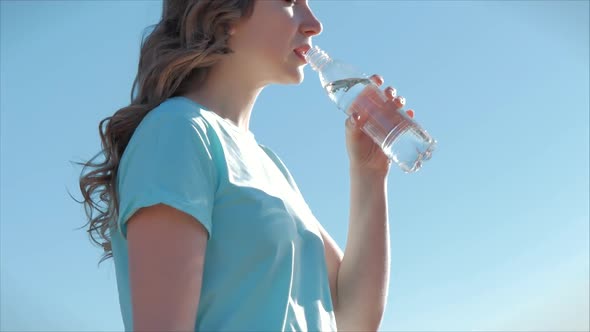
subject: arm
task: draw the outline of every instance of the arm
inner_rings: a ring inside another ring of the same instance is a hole
[[[343,257],[337,245],[321,226],[320,228],[325,245],[325,252],[328,268],[335,313],[338,330],[363,331],[376,331],[381,321],[386,301],[389,276],[389,235],[387,211],[386,180],[386,175],[377,173],[351,169],[351,194],[350,217],[347,243]]]
[[[350,217],[347,242],[345,254],[338,273],[338,286],[339,306],[336,314],[340,316],[340,321],[343,330],[369,330],[376,331],[381,321],[386,301],[389,276],[389,238],[386,185],[386,176],[367,172],[365,173],[351,170],[351,194]]]
[[[347,244],[343,258],[339,259],[337,246],[331,241],[324,241],[329,269],[331,290],[336,298],[334,309],[339,330],[369,331],[378,329],[385,309],[389,279],[390,245],[388,223],[387,198],[387,176],[391,162],[379,145],[361,130],[368,119],[367,112],[353,112],[346,122],[346,142],[350,165],[351,194],[350,215]],[[401,110],[405,104],[405,98],[397,96],[394,88],[389,87],[384,90],[387,100],[383,105],[383,111],[396,112]],[[384,81],[381,76],[373,75],[370,79],[380,87]],[[407,110],[408,116],[413,117],[413,110]]]
[[[166,205],[160,204],[138,210],[129,220],[127,228],[129,263],[129,273],[131,292],[134,331],[194,331],[202,280],[203,266],[208,235],[206,229],[192,216]]]

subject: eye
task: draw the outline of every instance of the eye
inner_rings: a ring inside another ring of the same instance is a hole
[[[294,5],[297,1],[298,0],[283,0],[286,2],[290,4],[290,5]]]

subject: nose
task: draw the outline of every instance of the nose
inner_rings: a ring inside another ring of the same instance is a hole
[[[309,9],[308,14],[304,20],[301,25],[301,32],[307,37],[318,35],[322,32],[323,28],[321,23]]]

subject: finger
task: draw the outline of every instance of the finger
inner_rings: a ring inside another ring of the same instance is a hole
[[[414,116],[414,111],[411,109],[410,109],[406,111],[406,114],[411,118],[415,117]]]
[[[375,74],[371,76],[370,79],[371,80],[378,86],[381,86],[384,82],[384,78],[377,74]]]
[[[397,94],[397,92],[395,88],[391,87],[387,87],[384,92],[385,92],[385,94],[389,101],[390,100],[394,100]]]
[[[398,108],[402,108],[404,107],[406,103],[406,99],[405,98],[401,96],[397,96],[393,101],[396,107]]]

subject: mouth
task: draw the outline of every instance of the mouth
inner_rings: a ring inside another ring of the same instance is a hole
[[[307,63],[307,61],[305,57],[305,55],[311,48],[311,46],[307,44],[298,47],[293,51],[296,55],[303,63]]]

